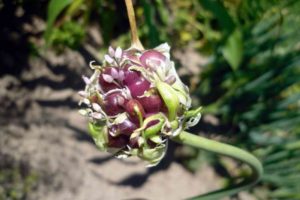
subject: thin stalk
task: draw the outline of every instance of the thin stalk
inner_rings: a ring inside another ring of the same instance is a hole
[[[140,50],[144,50],[144,48],[139,39],[137,31],[135,16],[134,10],[132,2],[132,0],[125,0],[126,7],[127,9],[127,13],[130,25],[131,33],[131,48],[134,48]]]
[[[202,195],[190,198],[189,200],[217,200],[227,196],[235,194],[243,190],[249,189],[252,186],[257,183],[262,176],[263,172],[263,168],[259,160],[251,154],[243,150],[233,146],[215,141],[183,131],[179,135],[171,139],[179,143],[185,144],[201,149],[215,153],[230,157],[234,159],[238,160],[249,165],[252,171],[252,174],[240,183],[227,188],[215,191]]]

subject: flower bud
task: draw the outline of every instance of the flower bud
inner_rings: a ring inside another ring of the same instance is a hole
[[[138,125],[128,119],[125,120],[121,123],[117,125],[118,130],[120,134],[123,134],[128,136],[132,135],[130,134],[133,133],[134,130],[137,129]]]
[[[123,70],[124,71],[124,75],[123,84],[127,86],[134,83],[138,79],[141,77],[141,73],[137,71],[131,70],[128,68],[132,65],[126,65]]]
[[[145,115],[145,114],[144,110],[142,106],[139,102],[140,101],[134,100],[136,99],[132,99],[128,101],[125,106],[126,111],[131,118],[136,121],[138,120],[141,124],[143,120],[143,118]]]
[[[161,66],[166,60],[166,57],[161,53],[155,50],[148,50],[141,55],[140,60],[142,64],[142,66],[155,70],[156,68]]]
[[[147,96],[139,98],[138,100],[144,108],[145,112],[150,113],[156,113],[160,111],[161,111],[163,102],[162,101],[161,97],[157,94],[152,94],[149,96]]]
[[[131,93],[131,95],[134,99],[135,98],[144,94],[144,92],[150,88],[150,82],[148,82],[145,78],[141,77],[139,78],[138,78],[133,82],[127,86],[129,89]]]
[[[99,84],[103,91],[107,92],[114,89],[118,88],[117,79],[118,73],[118,69],[114,67],[108,67],[107,69],[106,67],[100,75],[99,78]]]
[[[116,115],[120,113],[124,112],[124,107],[123,107],[126,102],[126,101],[125,97],[120,93],[122,92],[116,92],[108,95],[104,98],[103,109],[107,114],[107,115],[112,116]]]

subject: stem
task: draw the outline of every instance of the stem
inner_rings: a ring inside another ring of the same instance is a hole
[[[131,32],[131,48],[134,48],[140,50],[144,50],[144,48],[139,39],[137,31],[135,16],[134,10],[132,2],[132,0],[125,0],[126,8],[127,8],[127,12],[129,20]]]
[[[243,150],[233,146],[215,141],[183,131],[179,135],[171,139],[177,142],[195,147],[201,149],[215,153],[227,156],[245,163],[249,165],[252,170],[252,174],[243,181],[242,182],[227,188],[215,191],[202,195],[190,198],[190,200],[215,200],[220,199],[226,196],[232,195],[244,190],[248,189],[259,181],[263,173],[263,168],[259,160],[251,154]]]

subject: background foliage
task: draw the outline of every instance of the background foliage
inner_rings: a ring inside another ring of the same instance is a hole
[[[300,21],[297,11],[300,7],[300,3],[292,0],[286,1],[267,1],[249,0],[241,1],[237,0],[217,1],[196,0],[186,1],[165,1],[161,0],[151,1],[144,0],[137,2],[136,8],[140,34],[143,43],[148,47],[153,47],[163,41],[170,43],[174,49],[181,49],[192,43],[195,50],[207,56],[209,62],[204,66],[200,75],[200,80],[193,94],[199,99],[199,103],[203,105],[205,114],[214,114],[219,120],[220,124],[223,128],[221,134],[228,138],[238,146],[249,149],[263,161],[266,173],[258,189],[265,192],[255,192],[263,199],[299,199],[300,186],[299,182],[300,174],[299,156],[300,150],[300,114],[299,110],[300,100],[299,37],[296,28]],[[98,6],[92,6],[81,14],[94,12],[92,8],[101,8],[95,11],[101,25],[104,42],[108,46],[112,40],[124,46],[129,43],[128,33],[117,35],[113,34],[121,19],[114,13],[115,5],[110,1],[93,1]],[[194,152],[190,158],[184,161],[188,167],[192,164],[194,171],[202,161],[199,157],[200,152]],[[75,12],[68,12],[77,1],[74,1],[65,13],[64,18],[72,16]],[[78,12],[85,4],[82,0],[81,5],[77,7]],[[69,32],[62,25],[60,29]],[[52,22],[52,18],[48,17],[48,21]],[[110,19],[110,23],[106,23],[106,19]]]
[[[153,47],[163,41],[170,43],[174,49],[183,49],[190,44],[198,52],[206,56],[208,61],[202,69],[196,88],[193,92],[199,103],[204,106],[204,114],[216,116],[222,129],[221,134],[236,145],[250,150],[262,160],[265,168],[265,174],[259,186],[254,191],[260,199],[300,199],[300,164],[300,112],[299,108],[300,104],[300,51],[299,34],[296,27],[300,22],[300,2],[293,0],[284,1],[274,0],[236,0],[216,1],[198,0],[185,1],[143,0],[137,2],[136,10],[141,40],[148,47]],[[108,46],[113,39],[117,45],[125,46],[129,44],[128,25],[123,34],[120,30],[116,36],[115,31],[124,20],[124,16],[117,16],[116,11],[117,5],[109,1],[65,1],[65,10],[59,20],[65,20],[50,33],[49,43],[53,45],[62,44],[72,47],[83,37],[82,30],[76,28],[76,24],[87,26],[89,22],[96,20],[100,23],[104,44]],[[194,151],[191,156],[183,161],[189,169],[196,170],[204,159],[199,159],[201,152]],[[51,3],[64,2],[52,0],[49,6],[48,25],[49,30],[58,14],[51,9]],[[63,34],[74,34],[64,39]],[[221,160],[215,160],[223,165]],[[72,28],[73,23],[73,32],[69,33]]]
[[[262,181],[251,192],[259,199],[300,199],[300,65],[300,37],[298,27],[300,23],[300,2],[296,0],[210,0],[191,0],[187,1],[175,0],[142,0],[136,2],[135,6],[140,37],[144,46],[149,48],[154,47],[162,42],[167,42],[172,45],[172,51],[183,51],[190,47],[205,60],[204,64],[195,67],[200,68],[201,72],[196,78],[196,82],[189,82],[189,77],[183,77],[186,83],[193,86],[191,91],[196,103],[204,107],[204,116],[214,116],[218,122],[212,135],[208,131],[207,136],[220,138],[252,152],[262,160],[265,170],[265,174]],[[96,56],[100,56],[110,45],[126,48],[130,43],[128,22],[123,1],[95,0],[51,0],[41,12],[48,13],[44,17],[47,22],[44,34],[45,46],[50,47],[60,52],[67,48],[79,49],[89,42],[87,32],[92,26],[100,30],[102,42],[101,48],[97,49]],[[210,161],[212,165],[224,170],[226,175],[231,175],[228,165],[221,159],[194,149],[187,149],[188,154],[181,158],[183,163],[188,169],[195,171],[204,162]],[[21,178],[14,175],[15,171],[0,174],[0,180],[9,179],[13,181]],[[26,8],[27,4],[35,4],[35,0],[27,1],[11,1]],[[203,120],[194,131],[202,131],[207,125],[213,126]],[[236,174],[241,176],[246,172],[242,167]],[[185,67],[185,63],[179,63],[178,70]],[[20,190],[28,190],[27,186]],[[227,183],[232,182],[229,177]],[[37,48],[33,46],[31,50]]]

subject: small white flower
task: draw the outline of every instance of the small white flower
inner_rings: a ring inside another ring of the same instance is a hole
[[[110,56],[113,57],[115,56],[115,52],[113,48],[110,46],[109,47],[108,51]]]
[[[89,112],[85,109],[81,109],[78,111],[80,115],[87,116]]]
[[[118,46],[115,52],[115,58],[117,59],[121,59],[122,55],[122,49],[119,47]]]
[[[95,111],[99,112],[103,111],[102,110],[99,104],[95,103],[92,103],[92,107]]]
[[[104,57],[105,61],[109,63],[110,64],[112,64],[114,62],[113,58],[106,54]]]
[[[110,83],[114,82],[113,81],[113,77],[110,75],[106,74],[102,74],[103,79],[107,82]]]
[[[87,97],[88,93],[87,95],[87,92],[83,91],[79,91],[78,94],[82,97]]]
[[[119,74],[117,70],[115,68],[111,68],[111,75],[114,79],[118,79],[119,78]]]
[[[103,115],[102,114],[97,112],[93,112],[93,114],[92,112],[90,116],[95,119],[102,119],[103,117]]]
[[[84,104],[89,105],[90,104],[90,100],[86,98],[85,97],[82,101]]]
[[[90,85],[91,83],[90,79],[88,77],[84,76],[82,76],[82,78],[86,85]]]
[[[125,74],[123,70],[121,71],[119,71],[119,73],[118,77],[120,81],[123,81],[125,77]]]

